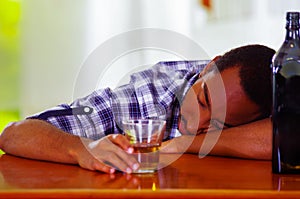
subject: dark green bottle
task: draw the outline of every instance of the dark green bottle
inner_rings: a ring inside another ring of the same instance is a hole
[[[273,152],[272,165],[273,173],[300,173],[300,47],[299,24],[299,12],[287,12],[286,17],[286,36],[282,45],[278,51],[274,56],[272,65],[273,73],[273,110],[272,114],[273,132]]]

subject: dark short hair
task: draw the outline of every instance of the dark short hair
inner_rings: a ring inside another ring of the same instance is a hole
[[[272,75],[271,64],[275,51],[268,47],[261,45],[247,45],[233,49],[226,53],[218,59],[215,63],[219,71],[221,72],[226,69],[234,67],[239,67],[239,73],[241,81],[241,85],[249,99],[260,107],[261,115],[259,119],[264,118],[270,116],[271,112],[272,104]]]

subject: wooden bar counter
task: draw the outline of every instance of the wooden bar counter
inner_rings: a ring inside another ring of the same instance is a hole
[[[0,158],[0,198],[71,198],[296,198],[300,198],[300,175],[283,175],[271,174],[271,161],[245,160],[241,159],[227,158],[208,156],[200,159],[197,155],[187,154],[182,155],[170,154],[162,154],[160,158],[162,162],[159,171],[153,174],[133,174],[129,175],[118,172],[114,174],[106,174],[99,172],[86,170],[74,165],[67,165],[26,159],[4,154]]]

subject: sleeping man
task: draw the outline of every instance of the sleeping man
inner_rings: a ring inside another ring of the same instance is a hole
[[[271,73],[270,63],[275,51],[263,45],[246,45],[232,50],[210,61],[186,61],[160,62],[149,69],[132,74],[129,83],[113,89],[107,88],[96,90],[86,97],[74,100],[71,104],[63,104],[9,125],[5,128],[0,137],[0,148],[7,153],[23,157],[65,163],[77,164],[84,168],[109,173],[113,173],[118,169],[124,172],[130,173],[139,168],[139,164],[132,154],[133,150],[130,146],[129,142],[123,135],[121,123],[122,119],[141,119],[160,118],[166,120],[166,127],[161,152],[168,153],[199,153],[206,135],[220,132],[219,137],[208,152],[212,155],[230,156],[242,158],[271,159],[271,123],[269,118],[272,104]]]

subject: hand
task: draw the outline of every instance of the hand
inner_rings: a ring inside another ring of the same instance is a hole
[[[92,170],[97,170],[102,171],[108,173],[114,173],[116,169],[120,170],[127,173],[130,173],[138,168],[139,164],[135,158],[130,154],[133,152],[133,148],[131,147],[129,142],[125,136],[118,134],[112,134],[114,135],[109,135],[98,140],[94,141],[85,138],[81,138],[83,144],[85,148],[79,150],[79,152],[75,153],[76,158],[80,166],[87,169]]]

